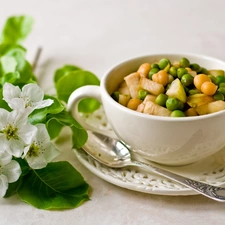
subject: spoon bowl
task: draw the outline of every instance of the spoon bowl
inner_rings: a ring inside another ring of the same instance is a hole
[[[95,159],[105,165],[114,168],[121,168],[125,166],[128,166],[131,162],[131,156],[130,152],[126,146],[126,145],[119,141],[108,136],[95,132],[88,131],[88,140],[83,147],[84,150]]]
[[[85,144],[82,148],[86,153],[99,162],[109,167],[114,168],[122,168],[127,166],[131,166],[140,167],[144,169],[158,174],[168,178],[185,186],[207,197],[220,202],[225,202],[225,188],[219,187],[214,186],[197,181],[181,176],[165,170],[161,168],[154,163],[145,163],[138,161],[132,160],[129,147],[123,142],[105,135],[95,132],[88,131],[89,138]]]

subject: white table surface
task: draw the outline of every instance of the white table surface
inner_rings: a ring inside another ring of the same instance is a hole
[[[0,25],[2,26],[8,16],[19,14],[28,14],[34,17],[36,22],[33,31],[24,44],[28,50],[28,55],[31,59],[37,46],[42,46],[44,50],[37,71],[37,75],[40,80],[40,85],[47,91],[52,85],[52,79],[55,69],[69,63],[77,65],[91,71],[101,77],[108,68],[122,60],[135,56],[151,53],[174,52],[188,52],[204,54],[225,60],[225,0],[219,0],[134,0],[19,0],[0,0]],[[165,225],[208,224],[225,224],[225,204],[215,202],[202,196],[161,196],[136,192],[118,187],[98,178],[81,165],[71,150],[70,143],[65,142],[61,149],[63,153],[59,160],[67,160],[78,169],[85,179],[92,186],[91,199],[76,209],[61,211],[46,211],[37,209],[20,201],[18,197],[14,196],[8,199],[0,199],[0,225],[83,225],[96,224],[101,225],[116,224],[120,225],[143,224]]]

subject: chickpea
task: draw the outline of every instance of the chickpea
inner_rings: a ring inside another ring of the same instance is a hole
[[[192,116],[198,116],[198,114],[194,108],[190,108],[188,109],[184,112],[186,116],[189,116],[187,117]]]
[[[139,68],[137,72],[139,73],[141,77],[148,77],[149,72],[151,69],[151,65],[149,63],[145,63],[143,64],[139,67]]]
[[[193,81],[195,86],[198,90],[201,90],[201,87],[203,83],[207,81],[211,81],[211,80],[207,75],[203,74],[199,74],[195,76]]]
[[[133,110],[136,110],[138,107],[142,102],[140,99],[133,98],[131,99],[130,99],[127,105],[127,107]]]
[[[215,94],[217,89],[217,86],[213,83],[211,81],[208,81],[204,82],[201,86],[201,90],[204,94],[209,95],[210,95],[210,96]]]
[[[158,74],[156,72],[154,75],[153,73],[152,80],[153,81],[158,83]]]
[[[169,82],[169,76],[167,72],[163,70],[160,70],[160,71],[152,76],[152,79],[153,81],[163,85],[164,86],[166,86]]]

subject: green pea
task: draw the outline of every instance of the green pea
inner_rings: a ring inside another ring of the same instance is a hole
[[[224,95],[225,95],[225,87],[220,87],[220,89],[219,87],[217,91]]]
[[[224,83],[225,81],[225,76],[219,76],[221,75],[217,76],[216,77],[216,84],[219,85],[220,83]]]
[[[140,100],[144,100],[144,99],[148,94],[149,93],[145,90],[142,89],[138,91],[138,97]]]
[[[188,73],[187,69],[183,68],[178,68],[177,71],[177,76],[180,80],[183,75]]]
[[[184,68],[187,67],[191,66],[190,65],[190,63],[188,59],[186,58],[182,58],[180,61],[180,66]]]
[[[209,73],[207,69],[202,67],[199,73],[208,75]]]
[[[184,103],[178,99],[173,97],[171,97],[167,99],[166,104],[166,108],[171,111],[178,110],[182,110],[184,106]]]
[[[214,84],[217,84],[217,80],[215,76],[212,75],[208,75],[208,76]]]
[[[193,95],[196,94],[201,93],[198,89],[192,89],[188,91],[189,95]]]
[[[201,67],[196,63],[192,63],[194,64],[190,64],[190,68],[198,73],[201,71]]]
[[[186,93],[186,95],[188,95],[190,90],[188,87],[184,86],[183,86]]]
[[[219,84],[219,87],[225,87],[225,82],[223,82]]]
[[[155,103],[161,106],[166,106],[166,102],[168,98],[169,97],[165,94],[160,94],[156,97],[155,102]]]
[[[179,110],[175,110],[171,113],[171,117],[185,117],[185,113],[183,111]]]
[[[154,63],[152,65],[151,63],[151,68],[156,68],[160,69],[158,64]]]
[[[224,100],[224,95],[218,91],[213,95],[213,98],[216,100]]]
[[[119,93],[120,92],[117,91],[113,92],[111,96],[114,100],[118,102],[119,100]]]
[[[171,66],[169,70],[169,74],[171,74],[175,79],[177,76],[177,67],[173,66]]]
[[[191,85],[192,83],[193,85],[193,79],[194,79],[192,75],[188,74],[184,74],[181,78],[181,83],[184,84],[182,85],[186,87]]]
[[[149,76],[148,74],[149,79],[152,79],[152,76],[160,70],[157,68],[152,68],[149,72]]]
[[[170,65],[170,61],[168,59],[164,58],[160,60],[158,64],[160,69],[163,70],[169,71]]]

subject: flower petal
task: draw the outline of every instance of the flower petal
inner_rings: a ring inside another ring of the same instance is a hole
[[[35,136],[33,138],[33,142],[31,145],[25,147],[24,152],[25,159],[26,159],[30,167],[34,169],[40,169],[44,167],[50,162],[57,156],[60,154],[60,153],[52,143],[50,140],[50,138],[45,125],[43,124],[38,124],[36,125],[37,129],[37,132]],[[38,154],[33,156],[29,154],[26,153],[28,153],[30,148],[33,143],[37,148],[38,150]]]
[[[1,130],[6,126],[7,122],[7,118],[9,114],[10,113],[6,110],[2,108],[0,108],[0,130]]]
[[[23,99],[21,98],[13,98],[9,103],[8,101],[8,105],[9,105],[11,109],[20,111],[25,109],[25,103]]]
[[[12,124],[16,124],[19,127],[23,127],[24,124],[27,124],[28,114],[29,113],[25,110],[21,111],[22,110],[16,111],[18,110],[14,110],[10,112],[8,112],[8,115],[7,122],[12,125]]]
[[[16,157],[21,157],[22,154],[24,150],[25,144],[22,140],[12,139],[11,138],[8,142],[8,147],[6,149],[7,152],[12,155]]]
[[[5,166],[3,168],[3,174],[8,178],[8,182],[10,183],[14,182],[18,180],[22,172],[20,166],[18,162],[14,160],[13,160]]]
[[[50,138],[47,130],[45,125],[43,124],[36,124],[37,129],[37,133],[35,137],[36,142],[37,141],[46,142],[50,141]]]
[[[15,98],[19,98],[21,94],[21,91],[19,87],[17,86],[15,86],[10,83],[5,83],[3,87],[3,99],[9,104],[12,99]]]
[[[34,102],[38,102],[42,100],[44,96],[44,91],[36,84],[29,84],[25,85],[22,89],[22,97],[28,98],[29,96],[30,101]]]
[[[46,99],[48,100],[43,100],[35,104],[34,107],[36,109],[44,108],[53,104],[54,101],[51,99]]]
[[[18,132],[19,136],[26,144],[30,144],[31,143],[33,138],[36,134],[37,130],[37,127],[33,125],[29,124],[25,124],[21,127],[20,128]]]
[[[1,152],[0,155],[0,165],[3,166],[7,164],[11,161],[12,157],[13,156],[5,151],[3,152]]]
[[[39,169],[43,168],[47,166],[47,163],[45,159],[44,154],[41,154],[37,157],[26,157],[27,162],[31,168],[35,169]]]
[[[54,146],[52,142],[48,142],[44,147],[46,150],[44,153],[44,155],[46,162],[50,162],[56,157],[59,155],[60,155],[60,153],[56,147]]]
[[[3,174],[1,174],[0,177],[0,197],[4,197],[4,195],[5,195],[8,188],[8,181],[7,177]]]

